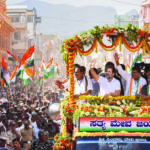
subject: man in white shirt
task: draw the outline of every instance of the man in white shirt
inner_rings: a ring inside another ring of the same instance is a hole
[[[93,89],[92,86],[92,84],[91,79],[87,78],[84,74],[84,70],[83,67],[78,66],[78,67],[75,68],[75,89],[74,94],[75,94],[74,98],[77,98],[82,95],[89,95]],[[62,84],[62,82],[57,80],[56,83],[56,84],[59,88],[64,89],[64,88],[69,89],[69,81],[64,84]]]
[[[109,96],[120,96],[121,91],[121,87],[119,81],[114,78],[115,72],[115,68],[111,66],[107,67],[106,72],[106,77],[98,76],[94,70],[93,67],[94,69],[94,64],[91,64],[90,69],[92,75],[97,82],[99,82],[100,86],[100,91],[99,95],[102,96],[108,97]]]
[[[126,80],[126,88],[125,95],[137,95],[141,93],[141,91],[142,87],[146,84],[146,80],[142,77],[141,77],[140,73],[141,75],[140,69],[139,67],[135,67],[135,65],[132,69],[132,73],[131,75],[127,73],[127,72],[123,70],[121,66],[119,64],[119,58],[117,53],[116,52],[114,56],[117,67],[119,73],[122,77],[123,78]]]

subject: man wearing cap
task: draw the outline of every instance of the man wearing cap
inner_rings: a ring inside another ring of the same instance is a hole
[[[23,129],[22,120],[18,120],[17,122],[17,126],[16,130],[19,131],[21,131],[22,127]]]
[[[52,150],[52,143],[47,142],[45,139],[45,132],[42,130],[41,129],[38,133],[39,139],[33,142],[31,146],[31,150]]]
[[[32,138],[36,139],[33,129],[29,127],[30,123],[29,121],[25,121],[24,123],[24,127],[21,131],[22,140],[21,140],[23,144],[23,148],[26,148],[24,149],[29,150],[31,146],[32,140]]]

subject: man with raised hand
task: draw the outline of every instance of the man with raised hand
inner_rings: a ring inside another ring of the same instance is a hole
[[[92,63],[90,66],[90,70],[93,77],[98,83],[99,81],[100,87],[100,91],[99,95],[102,96],[108,97],[109,96],[120,96],[121,90],[120,84],[119,81],[114,78],[115,72],[115,68],[112,66],[108,66],[105,71],[106,71],[105,73],[105,77],[99,76],[98,76],[94,70],[95,66],[95,63]]]
[[[137,95],[141,94],[141,90],[144,85],[146,84],[146,80],[142,77],[141,76],[141,72],[139,67],[135,66],[132,68],[132,72],[131,75],[127,73],[127,72],[123,70],[119,63],[119,58],[117,53],[116,52],[114,56],[117,67],[119,73],[122,77],[123,78],[126,80],[126,86],[125,95]]]

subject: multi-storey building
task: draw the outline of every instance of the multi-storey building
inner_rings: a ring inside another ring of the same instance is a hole
[[[7,50],[11,51],[11,33],[14,32],[14,29],[11,23],[10,19],[6,14],[6,0],[1,0],[0,3],[0,65],[1,63],[1,57],[3,56],[7,62]]]
[[[131,14],[126,14],[124,15],[119,15],[115,16],[115,24],[118,25],[125,26],[123,25],[132,24],[134,25],[137,26],[139,25],[139,15],[138,14],[134,14],[130,15]]]
[[[33,45],[35,45],[36,41],[36,26],[40,21],[39,22],[39,17],[37,17],[36,10],[34,9],[30,10],[29,11],[27,6],[20,5],[18,6],[12,5],[7,7],[7,13],[9,17],[10,17],[14,27],[15,27],[15,31],[12,37],[12,48],[13,54],[19,58],[19,61],[23,55],[28,48]]]
[[[139,24],[140,22],[140,27],[144,27],[146,30],[150,30],[150,0],[145,0],[142,2],[141,9],[139,16],[140,14]]]

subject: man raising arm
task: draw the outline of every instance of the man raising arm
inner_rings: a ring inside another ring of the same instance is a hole
[[[111,66],[106,69],[106,77],[102,77],[97,75],[94,70],[93,68],[95,67],[91,64],[90,69],[94,79],[98,82],[99,82],[100,86],[100,95],[102,95],[106,97],[111,96],[120,96],[121,89],[119,81],[114,78],[115,72],[115,68]]]

